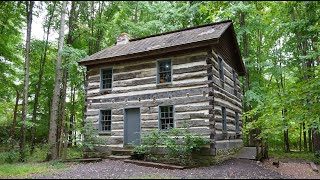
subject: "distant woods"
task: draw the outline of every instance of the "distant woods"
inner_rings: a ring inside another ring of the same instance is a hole
[[[286,151],[294,150],[307,151],[319,151],[320,101],[319,75],[320,71],[319,45],[319,13],[320,5],[317,1],[293,2],[247,2],[239,1],[235,2],[223,1],[212,2],[188,1],[150,1],[146,2],[138,1],[93,1],[89,2],[79,1],[58,2],[52,1],[29,1],[25,2],[3,1],[0,6],[0,144],[6,150],[19,149],[22,162],[28,154],[33,153],[36,146],[50,143],[50,152],[47,160],[63,158],[65,151],[68,147],[81,145],[83,137],[85,110],[85,91],[84,87],[85,69],[77,64],[78,60],[115,44],[118,34],[125,32],[135,38],[186,28],[229,19],[233,21],[237,38],[248,73],[241,80],[244,97],[243,101],[245,144],[253,143],[249,139],[258,135],[269,144],[269,148]],[[34,20],[40,13],[44,13],[44,18],[42,23],[43,39],[35,39],[31,36],[35,31],[31,28]],[[64,29],[69,29],[65,35],[60,34],[58,41],[49,41],[49,36]],[[61,21],[65,11],[65,26]]]

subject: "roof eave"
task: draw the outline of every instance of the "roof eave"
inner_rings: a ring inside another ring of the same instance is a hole
[[[140,52],[138,53],[130,54],[119,56],[108,58],[101,59],[97,59],[86,61],[82,61],[78,62],[80,65],[85,66],[100,64],[108,62],[120,61],[125,60],[136,58],[144,58],[150,56],[159,54],[172,52],[177,51],[186,50],[199,47],[203,47],[208,46],[219,43],[219,37],[217,38],[211,39],[203,41],[200,41],[189,43],[176,46],[158,49],[147,51]]]

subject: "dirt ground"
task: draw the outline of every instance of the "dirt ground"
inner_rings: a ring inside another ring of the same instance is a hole
[[[289,160],[285,161],[281,161],[280,160],[278,169],[275,165],[272,165],[273,162],[277,160],[271,159],[263,161],[263,164],[265,167],[271,170],[279,173],[282,175],[287,175],[297,179],[320,179],[320,173],[314,172],[308,163],[303,161],[291,161]],[[318,164],[318,168],[320,171],[320,167]]]
[[[302,162],[280,162],[278,169],[276,166],[272,165],[273,159],[266,160],[261,163],[253,160],[235,159],[228,160],[219,165],[181,170],[171,170],[140,166],[134,164],[126,163],[122,161],[117,161],[106,159],[102,161],[94,163],[83,163],[74,165],[63,172],[57,172],[52,174],[42,175],[36,175],[30,178],[51,179],[126,179],[320,179],[320,173],[313,172],[309,164]]]

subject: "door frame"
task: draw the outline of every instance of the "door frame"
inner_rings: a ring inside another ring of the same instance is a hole
[[[141,107],[130,107],[126,108],[123,108],[123,112],[124,116],[123,119],[124,123],[123,132],[123,147],[127,146],[131,146],[127,144],[124,143],[126,143],[125,140],[127,134],[126,127],[127,124],[126,119],[127,118],[126,115],[126,110],[131,109],[139,109],[139,118],[140,136],[139,134],[140,140],[139,138],[140,142],[141,145]],[[133,144],[132,146],[134,146]]]

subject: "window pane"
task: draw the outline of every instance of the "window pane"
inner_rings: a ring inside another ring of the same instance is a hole
[[[171,60],[167,60],[169,61],[159,61],[158,64],[158,74],[159,82],[157,83],[162,83],[171,82]]]
[[[160,113],[159,111],[160,115],[160,128],[163,129],[173,128],[174,127],[173,118],[173,106],[160,106]]]
[[[111,110],[101,110],[100,123],[101,131],[111,131]]]
[[[102,89],[108,89],[112,88],[112,69],[104,69],[100,72],[102,73]]]

